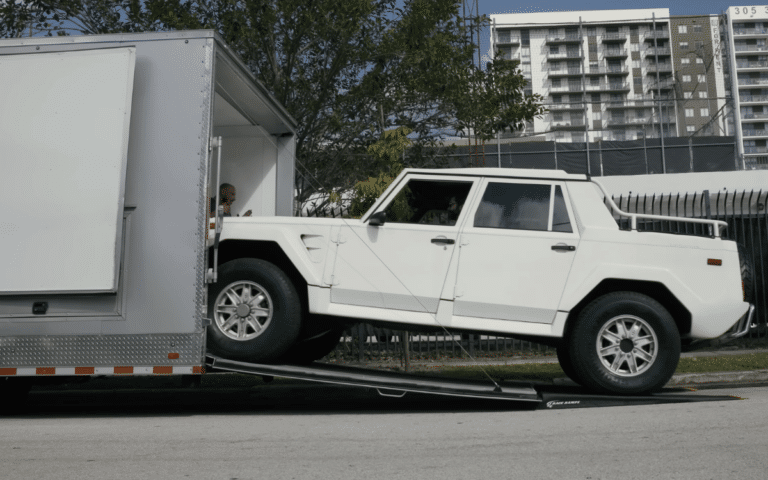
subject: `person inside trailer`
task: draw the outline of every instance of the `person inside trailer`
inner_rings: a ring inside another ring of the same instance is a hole
[[[223,217],[231,217],[231,206],[236,199],[236,188],[232,185],[228,183],[222,183],[219,190],[219,197],[221,200],[220,204],[224,209]],[[215,217],[216,197],[211,199],[210,210],[211,216]],[[251,216],[253,210],[249,210],[242,215],[246,217]]]

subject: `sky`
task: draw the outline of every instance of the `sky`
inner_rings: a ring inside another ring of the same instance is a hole
[[[678,0],[674,1],[642,0],[542,0],[476,0],[481,14],[518,13],[579,10],[630,9],[657,8],[669,8],[672,15],[710,14],[722,13],[728,6],[755,5],[761,4],[765,2],[749,3],[720,1],[712,0]]]

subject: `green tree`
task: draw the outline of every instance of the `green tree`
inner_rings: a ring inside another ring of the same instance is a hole
[[[357,182],[353,188],[353,194],[349,211],[352,218],[359,218],[370,208],[403,169],[402,159],[407,148],[412,142],[407,136],[412,131],[406,127],[400,127],[393,130],[385,131],[381,139],[368,147],[368,152],[378,163],[380,171],[378,177],[370,177],[366,180]],[[398,198],[396,209],[401,215],[406,215],[408,208],[404,198]],[[332,199],[340,201],[339,196]]]
[[[380,162],[367,148],[384,137],[384,132],[403,127],[409,128],[412,144],[405,152],[404,165],[435,168],[447,164],[433,149],[448,134],[465,131],[471,125],[486,134],[503,125],[514,125],[536,113],[534,109],[521,107],[520,98],[534,105],[537,99],[524,97],[512,63],[482,71],[472,66],[476,46],[470,44],[467,23],[460,16],[460,2],[452,0],[153,0],[28,0],[22,4],[2,7],[13,14],[0,19],[0,32],[7,36],[18,34],[20,26],[34,18],[34,25],[51,35],[175,30],[204,28],[217,30],[257,77],[297,121],[297,199],[300,206],[318,193],[349,190],[361,178],[377,177],[382,172]],[[512,81],[497,77],[503,70],[513,76]],[[482,104],[482,116],[473,108]]]

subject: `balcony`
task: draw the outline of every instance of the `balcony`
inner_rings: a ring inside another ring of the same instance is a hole
[[[546,44],[554,44],[577,43],[581,43],[582,39],[581,35],[575,34],[569,34],[565,35],[546,35]]]
[[[565,51],[567,52],[549,53],[546,60],[552,60],[573,59],[583,59],[579,51]]]
[[[630,84],[626,82],[610,82],[603,85],[603,91],[610,92],[629,92],[631,89]]]
[[[664,56],[671,56],[671,51],[669,47],[651,47],[646,49],[646,58],[649,56],[657,56],[655,55]]]
[[[739,86],[764,85],[768,85],[768,78],[761,78],[753,79],[755,78],[750,78],[748,79],[740,79],[738,80],[738,84]]]
[[[615,32],[610,33],[605,33],[602,37],[602,41],[605,43],[612,43],[619,42],[624,43],[627,39],[627,33]]]
[[[561,76],[581,76],[583,70],[579,67],[572,67],[570,68],[560,68],[556,70],[552,69],[547,70],[550,77]]]
[[[626,49],[616,49],[610,48],[612,49],[606,49],[604,52],[604,57],[607,58],[626,58],[628,54]]]
[[[609,75],[625,75],[629,74],[629,70],[628,67],[624,66],[611,66],[607,67],[606,72]]]
[[[748,129],[744,129],[743,132],[743,136],[746,137],[760,137],[764,136],[768,137],[768,130]]]
[[[654,102],[651,100],[631,100],[633,101],[617,102],[609,102],[605,104],[608,109],[642,109],[651,108],[654,106]]]
[[[764,29],[752,28],[733,28],[734,36],[755,36],[768,35],[768,30]]]
[[[550,104],[546,107],[552,112],[557,111],[557,112],[566,111],[583,111],[585,107],[583,103],[561,103],[557,104]]]
[[[768,153],[768,147],[746,146],[744,148],[744,153],[747,154],[763,154]]]
[[[768,95],[754,95],[750,96],[740,96],[739,99],[740,103],[768,103]]]
[[[768,46],[764,45],[744,45],[736,44],[734,48],[737,54],[747,52],[768,52]]]
[[[763,112],[759,113],[745,113],[741,114],[741,118],[742,120],[747,122],[752,121],[762,121],[762,119],[768,119],[768,113],[764,113]]]
[[[580,83],[577,85],[573,84],[556,86],[551,86],[549,90],[550,93],[557,93],[580,92],[584,91]]]
[[[496,45],[513,45],[520,44],[520,36],[516,35],[512,35],[509,33],[498,32],[496,36],[495,41]]]
[[[669,38],[669,31],[666,29],[662,29],[664,30],[649,31],[645,33],[645,39],[648,40],[661,39],[665,39]]]
[[[650,63],[646,66],[648,74],[663,73],[672,73],[672,63],[660,63],[656,64]]]
[[[747,61],[741,61],[737,62],[737,69],[763,69],[768,68],[768,62],[752,61],[751,62]]]
[[[648,117],[608,117],[608,128],[623,128],[627,126],[642,125],[650,124],[652,120]]]
[[[583,130],[586,125],[584,119],[574,119],[566,121],[561,120],[559,121],[553,121],[550,127],[550,131],[565,130]]]

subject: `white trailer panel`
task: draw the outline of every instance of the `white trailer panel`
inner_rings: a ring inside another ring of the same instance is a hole
[[[0,250],[3,254],[3,274],[0,278],[0,294],[32,292],[116,292],[122,230],[125,176],[135,59],[135,47],[102,50],[13,55],[5,58],[0,63],[0,132],[0,154],[7,160],[2,162],[4,172],[0,177],[0,205],[4,205],[0,233]]]

